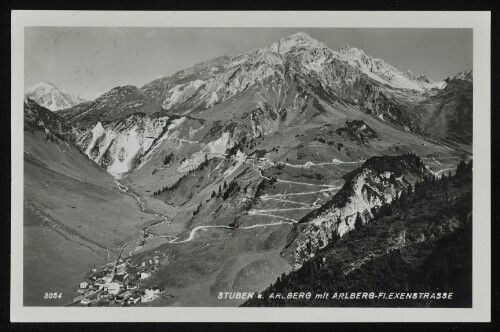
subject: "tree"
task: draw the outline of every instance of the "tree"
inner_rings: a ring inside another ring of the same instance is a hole
[[[360,213],[358,212],[356,217],[354,225],[355,229],[360,229],[363,225],[363,221]]]
[[[408,195],[406,190],[402,190],[399,198],[399,202],[401,207],[405,209],[408,207]]]
[[[468,166],[467,168],[465,161],[463,160],[461,160],[459,164],[457,166],[456,174],[458,177],[462,177],[467,171]]]
[[[200,202],[200,203],[197,207],[193,212],[193,216],[199,213],[200,210],[202,206],[202,202]]]
[[[163,163],[164,165],[168,165],[170,163],[173,156],[173,154],[171,153],[166,155]]]

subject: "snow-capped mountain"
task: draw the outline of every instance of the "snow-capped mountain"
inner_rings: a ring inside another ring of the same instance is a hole
[[[353,66],[357,67],[364,73],[371,78],[394,88],[422,91],[435,87],[439,87],[440,83],[432,82],[430,79],[423,75],[413,75],[411,71],[403,72],[388,64],[381,59],[370,57],[362,50],[347,45],[343,45],[338,52],[339,57]]]
[[[72,107],[86,101],[74,93],[68,91],[60,88],[55,85],[56,84],[45,82],[40,82],[29,88],[25,92],[25,96],[33,100],[42,106],[54,112],[60,111],[60,110]]]
[[[295,74],[309,80],[317,80],[322,83],[324,89],[329,89],[339,93],[343,86],[351,86],[364,75],[378,84],[393,89],[412,90],[420,92],[440,85],[422,76],[415,76],[411,74],[402,72],[386,63],[382,60],[369,57],[361,50],[345,45],[338,51],[331,50],[324,44],[303,33],[298,33],[273,43],[268,47],[231,57],[222,57],[196,65],[192,68],[181,71],[172,76],[156,80],[142,87],[147,94],[161,101],[164,108],[174,110],[188,103],[190,107],[181,108],[181,112],[193,112],[193,110],[209,108],[230,98],[256,85],[266,84],[268,79],[274,77],[274,85],[278,88],[282,81],[289,79]]]
[[[81,142],[81,148],[87,152],[100,140],[96,136],[93,140],[87,137],[103,132],[100,128],[115,128],[113,136],[125,135],[129,140],[130,134],[129,129],[120,132],[122,119],[134,113],[171,117],[192,117],[204,119],[206,135],[201,137],[199,149],[205,144],[210,144],[225,134],[230,135],[231,147],[243,139],[247,141],[281,132],[290,128],[314,121],[322,123],[348,116],[355,110],[403,130],[421,132],[425,129],[426,113],[415,112],[416,105],[424,105],[445,87],[446,83],[435,83],[424,76],[401,71],[381,60],[366,55],[364,51],[346,45],[335,51],[304,33],[298,33],[277,41],[266,47],[234,56],[224,56],[203,62],[168,77],[155,80],[139,88],[132,86],[116,87],[93,101],[63,111],[60,115],[73,125],[87,128],[80,133],[87,139],[77,138]],[[114,170],[114,175],[128,173],[146,162],[137,160],[122,165],[119,171]],[[113,160],[124,153],[107,153],[105,165],[114,165]],[[105,149],[101,152],[90,157],[100,163]],[[193,136],[186,132],[184,140],[193,141]],[[139,159],[146,157],[142,154],[138,154]],[[203,161],[203,156],[194,159]],[[141,151],[149,150],[146,145]],[[186,162],[192,159],[187,157]]]

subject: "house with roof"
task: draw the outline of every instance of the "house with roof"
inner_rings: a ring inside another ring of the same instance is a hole
[[[83,305],[89,305],[92,301],[89,299],[84,297],[84,298],[81,299],[80,303]]]
[[[132,296],[128,298],[128,303],[131,304],[136,304],[141,301],[141,297],[139,296]]]
[[[122,283],[118,281],[111,281],[107,286],[107,290],[109,294],[114,295],[118,295],[124,287],[123,283]]]
[[[144,302],[149,302],[154,300],[159,297],[160,289],[156,289],[150,288],[152,289],[145,289],[144,293],[141,297],[141,301]]]

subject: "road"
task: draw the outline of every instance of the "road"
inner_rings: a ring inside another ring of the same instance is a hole
[[[276,162],[276,164],[282,164],[290,167],[297,168],[309,168],[312,166],[336,165],[343,164],[361,164],[366,161],[365,160],[353,161],[342,161],[337,159],[333,159],[332,162],[328,162],[316,163],[309,161],[304,164],[292,164],[285,162]]]
[[[113,267],[111,278],[109,282],[108,283],[112,281],[114,278],[117,264],[121,257],[126,247],[131,243],[136,242],[136,240],[131,240],[123,245],[120,252],[115,261]]]
[[[309,195],[316,194],[322,192],[326,192],[331,191],[338,190],[341,188],[339,187],[332,187],[324,189],[323,189],[316,191],[306,192],[290,193],[284,194],[280,194],[264,195],[260,196],[260,199],[265,200],[276,197],[283,197],[294,196]]]
[[[188,242],[193,240],[197,231],[205,229],[216,228],[227,229],[234,230],[235,228],[228,226],[224,226],[222,225],[218,226],[210,225],[205,226],[197,226],[191,230],[187,239],[179,241],[179,237],[169,236],[175,238],[167,243],[174,244],[179,244]],[[282,218],[291,221],[289,222],[278,222],[262,224],[258,224],[236,228],[239,230],[243,230],[271,226],[275,226],[287,224],[297,223],[298,221],[291,219],[283,217],[277,216],[273,216],[275,217]],[[157,236],[160,237],[162,236]]]

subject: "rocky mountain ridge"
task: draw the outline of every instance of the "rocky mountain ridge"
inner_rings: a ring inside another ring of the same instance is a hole
[[[134,113],[151,113],[158,112],[160,109],[153,99],[149,98],[146,94],[135,86],[128,85],[113,88],[93,101],[63,110],[60,115],[65,118],[72,124],[79,127],[86,127],[94,125],[100,121],[105,121],[116,120]]]
[[[36,102],[26,97],[25,96],[24,103],[24,126],[25,130],[30,130],[32,131],[39,130],[43,131],[47,133],[54,133],[61,134],[69,129],[63,122],[59,116],[48,109],[40,105]]]
[[[226,123],[219,128],[239,128],[231,139],[235,144],[244,136],[249,139],[268,135],[313,121],[329,121],[329,108],[344,113],[350,112],[354,108],[403,130],[421,132],[430,128],[423,122],[424,116],[414,110],[416,104],[427,105],[427,101],[441,91],[442,84],[436,84],[424,77],[402,72],[380,60],[368,56],[361,50],[345,45],[338,51],[331,50],[324,44],[303,33],[298,33],[278,41],[267,47],[230,57],[224,56],[204,62],[165,78],[158,79],[139,88],[131,86],[117,87],[92,102],[79,105],[61,112],[65,121],[80,129],[76,132],[87,137],[89,132],[100,131],[100,121],[115,121],[119,123],[122,118],[134,113],[161,114],[168,116],[190,116]],[[87,149],[86,143],[98,140],[76,137],[83,149]],[[138,161],[127,166],[124,172],[130,172],[144,162]],[[227,114],[228,110],[237,108],[237,113]],[[221,131],[213,137],[224,135]],[[183,139],[192,140],[189,136]]]
[[[465,71],[452,76],[446,79],[444,88],[425,102],[416,106],[416,112],[422,115],[422,120],[424,131],[432,137],[443,140],[457,142],[467,145],[472,145],[472,134],[473,102],[472,98],[473,94],[473,82],[472,71]]]
[[[290,255],[295,267],[300,267],[303,262],[313,257],[316,251],[323,248],[334,238],[341,237],[356,227],[356,222],[367,223],[373,216],[373,209],[379,208],[400,195],[402,191],[412,187],[417,181],[432,175],[417,155],[410,155],[373,157],[369,159],[360,167],[344,176],[345,184],[333,197],[318,209],[303,217],[300,221],[303,225],[292,246],[286,249],[285,255]]]

